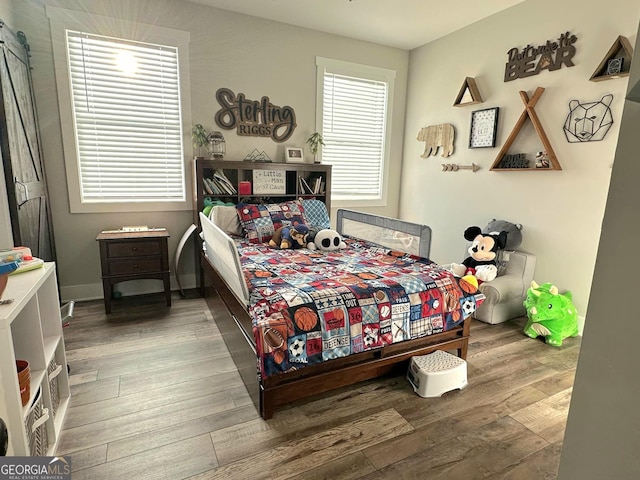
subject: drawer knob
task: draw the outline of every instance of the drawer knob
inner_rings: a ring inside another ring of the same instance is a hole
[[[132,251],[134,251],[134,252],[138,250],[138,248],[136,247],[132,247]]]
[[[136,269],[139,268],[138,264],[134,264],[134,268]]]

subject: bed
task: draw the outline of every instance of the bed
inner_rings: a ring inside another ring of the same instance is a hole
[[[225,342],[252,399],[263,418],[271,418],[277,408],[285,404],[382,375],[406,371],[410,357],[440,350],[455,351],[463,359],[467,354],[471,314],[484,298],[479,292],[472,292],[449,272],[428,259],[431,239],[431,230],[426,226],[349,210],[338,210],[337,229],[345,241],[346,248],[330,252],[319,252],[306,249],[282,250],[228,235],[205,215],[200,214],[204,242],[201,257],[202,288]]]

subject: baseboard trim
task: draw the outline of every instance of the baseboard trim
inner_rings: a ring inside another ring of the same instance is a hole
[[[61,303],[65,303],[69,301],[83,301],[103,299],[103,286],[101,282],[96,283],[80,285],[60,286]],[[115,285],[115,290],[119,292],[124,296],[130,296],[153,293],[163,292],[162,280],[146,279],[123,282]],[[180,276],[182,289],[191,289],[196,288],[196,278],[195,274],[188,274]],[[171,291],[179,290],[179,288],[174,276],[170,276]]]

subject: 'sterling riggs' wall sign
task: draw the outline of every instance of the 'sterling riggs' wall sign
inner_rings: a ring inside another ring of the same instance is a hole
[[[560,69],[563,64],[569,67],[574,66],[572,59],[576,52],[574,44],[577,40],[576,36],[567,32],[561,34],[559,38],[553,41],[547,39],[546,44],[538,46],[528,45],[521,50],[515,47],[508,51],[508,61],[506,65],[504,79],[505,82],[536,75],[545,69],[552,71]]]
[[[294,110],[288,106],[280,107],[272,104],[267,96],[263,96],[260,101],[246,99],[244,94],[240,93],[236,96],[230,89],[222,88],[216,92],[216,98],[222,108],[215,114],[215,122],[220,128],[230,130],[236,128],[237,134],[241,136],[251,136],[270,137],[276,142],[284,142],[291,136],[297,125]]]

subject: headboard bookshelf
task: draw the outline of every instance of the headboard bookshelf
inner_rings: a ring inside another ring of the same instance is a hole
[[[194,161],[194,224],[199,225],[198,213],[204,209],[206,198],[223,202],[236,204],[240,202],[253,203],[276,203],[299,198],[315,198],[324,202],[328,211],[331,211],[331,165],[315,164],[273,163],[218,160],[214,160],[197,157]]]

